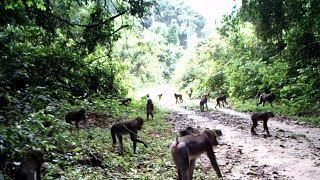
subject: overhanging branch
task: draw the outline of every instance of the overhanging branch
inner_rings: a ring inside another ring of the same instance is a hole
[[[74,23],[75,22],[71,22],[60,17],[55,15],[52,13],[50,13],[51,16],[69,25],[74,26],[87,27],[89,28],[97,26],[108,23],[109,22],[126,13],[126,11],[122,11],[124,12],[121,12],[118,14],[104,21],[94,24],[87,24],[89,25]]]

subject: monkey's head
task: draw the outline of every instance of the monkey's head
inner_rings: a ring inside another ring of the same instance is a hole
[[[149,98],[147,101],[147,104],[151,104],[152,102],[151,98],[150,100]]]
[[[269,118],[274,117],[274,115],[272,111],[270,110],[267,111],[268,115]]]
[[[221,129],[216,129],[215,132],[217,136],[222,136],[223,135]]]
[[[30,154],[30,157],[40,164],[41,164],[41,166],[44,164],[45,160],[43,152],[38,150],[34,150],[36,151],[32,151]]]
[[[82,114],[85,114],[86,112],[85,108],[82,108],[78,111]]]
[[[215,131],[216,130],[205,130],[204,132],[208,137],[210,140],[212,145],[218,145],[219,144],[217,140],[218,135],[217,134]]]
[[[136,119],[135,117],[136,125],[137,129],[140,130],[141,129],[144,122],[143,118],[141,117],[137,117]]]

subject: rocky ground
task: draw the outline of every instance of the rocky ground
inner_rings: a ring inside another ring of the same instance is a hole
[[[215,150],[219,165],[225,179],[296,179],[311,180],[320,179],[320,128],[293,120],[293,119],[278,115],[268,121],[271,137],[266,136],[260,122],[257,129],[258,136],[252,136],[250,132],[251,123],[250,114],[240,113],[230,109],[220,108],[216,110],[209,109],[209,111],[201,112],[196,108],[187,108],[184,103],[182,107],[171,104],[169,107],[175,111],[169,119],[173,123],[174,128],[177,132],[185,127],[190,126],[200,129],[210,128],[221,129],[223,134],[219,140],[221,145],[217,146]],[[214,172],[208,159],[204,155],[200,157],[200,161],[204,168],[204,172]],[[208,103],[209,107],[214,107],[215,104]]]

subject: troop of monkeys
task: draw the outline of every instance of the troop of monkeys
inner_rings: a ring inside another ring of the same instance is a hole
[[[171,144],[171,154],[177,170],[179,180],[192,180],[196,160],[201,154],[206,153],[218,177],[222,179],[222,175],[214,152],[212,147],[218,145],[217,137],[221,136],[222,134],[221,130],[209,130],[207,129],[201,132],[191,127],[187,127],[186,129],[180,131],[180,136]],[[123,155],[123,140],[122,136],[129,134],[131,140],[133,144],[133,152],[135,155],[137,143],[141,143],[148,148],[148,144],[137,137],[138,130],[141,130],[144,122],[143,117],[137,117],[133,119],[114,123],[111,127],[111,132],[113,147],[115,147],[118,139],[120,145],[118,153]],[[29,157],[23,161],[17,169],[14,178],[18,180],[41,180],[41,169],[45,161],[44,154],[40,151],[32,151]],[[267,124],[268,119],[274,117],[273,111],[265,111],[252,114],[251,119],[253,123],[251,129],[252,135],[258,135],[255,131],[259,120],[263,121],[263,131],[266,131],[268,136],[270,136]],[[79,128],[79,122],[84,121],[87,127],[86,111],[83,107],[79,110],[70,112],[65,115],[65,121],[71,124],[74,120],[76,128]],[[271,104],[275,97],[273,93],[268,94],[262,94],[259,98],[257,106],[262,103],[264,105],[266,101]],[[146,105],[147,121],[150,114],[153,119],[154,111],[154,106],[151,99],[149,98]],[[207,103],[208,95],[204,94],[201,99],[200,104],[201,109],[203,110],[205,104],[208,110]],[[217,98],[217,105],[220,106],[220,102],[227,104],[225,95]],[[176,99],[183,101],[182,97],[175,93]],[[125,104],[132,100],[127,99]]]

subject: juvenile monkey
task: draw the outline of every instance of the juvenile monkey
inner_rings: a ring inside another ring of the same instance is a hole
[[[190,126],[188,126],[188,127],[184,129],[179,131],[180,137],[182,137],[188,135],[195,134],[199,134],[200,132],[199,130],[194,128]],[[216,136],[221,136],[223,135],[221,130],[219,129],[214,129],[216,130],[211,130],[213,131],[218,135]]]
[[[40,151],[32,151],[27,159],[24,160],[18,167],[14,177],[15,180],[41,180],[41,169],[45,161],[44,154]]]
[[[151,99],[149,98],[147,101],[146,107],[147,121],[149,120],[149,114],[153,120],[154,116],[154,105]]]
[[[159,102],[161,100],[162,96],[162,94],[159,94],[158,96]]]
[[[86,126],[87,127],[88,127],[88,123],[86,117],[86,110],[84,108],[80,108],[82,109],[76,111],[72,111],[68,113],[65,115],[65,119],[67,123],[72,124],[72,121],[75,121],[75,125],[79,130],[79,121],[83,120],[85,122]]]
[[[120,154],[123,154],[123,144],[122,135],[130,134],[130,139],[131,139],[133,143],[133,149],[134,155],[136,152],[136,146],[137,142],[144,144],[145,147],[149,147],[148,146],[145,142],[138,138],[137,134],[139,129],[140,131],[144,122],[143,118],[139,117],[136,118],[131,120],[130,120],[119,122],[116,123],[111,126],[111,134],[113,142],[113,147],[115,147],[117,141],[116,139],[116,135],[118,139],[120,144]]]
[[[216,103],[215,109],[216,107],[217,106],[221,107],[220,106],[220,101],[221,103],[224,108],[224,104],[225,102],[227,106],[228,104],[226,100],[227,95],[225,94],[217,98],[216,99],[217,104]]]
[[[258,101],[257,106],[262,103],[263,107],[267,101],[268,102],[269,102],[271,106],[272,107],[273,107],[272,102],[276,99],[276,95],[275,94],[271,92],[271,93],[268,94],[264,93],[259,96],[259,103]]]
[[[123,105],[129,105],[127,104],[131,103],[131,98],[122,98],[124,99],[119,99],[120,103]]]
[[[200,102],[200,111],[203,112],[204,110],[204,104],[206,107],[208,112],[207,100],[208,102],[208,95],[207,94],[203,94],[201,99]]]
[[[266,131],[267,131],[268,136],[270,136],[267,124],[268,119],[274,117],[274,113],[273,115],[272,111],[268,110],[269,111],[254,113],[251,117],[253,123],[251,129],[252,136],[253,135],[257,135],[256,131],[255,133],[255,128],[257,127],[259,119],[260,120],[264,121],[263,122],[263,126],[264,128],[263,132]]]
[[[188,93],[189,100],[191,100],[192,95],[193,91],[193,89],[190,89],[190,91]]]
[[[178,172],[178,180],[191,180],[193,176],[193,171],[195,166],[196,158],[202,154],[202,153],[206,153],[211,163],[219,178],[223,178],[217,162],[212,146],[214,145],[218,145],[217,139],[216,139],[218,135],[212,130],[206,130],[199,134],[193,134],[184,136],[176,139],[176,141],[171,146],[171,150],[172,156]]]
[[[195,134],[199,134],[200,133],[199,130],[194,128],[190,126],[188,126],[188,127],[184,129],[179,131],[180,137],[182,137],[188,135]]]
[[[174,93],[175,98],[176,102],[176,105],[178,103],[182,103],[183,102],[182,95],[183,94],[178,94]]]

